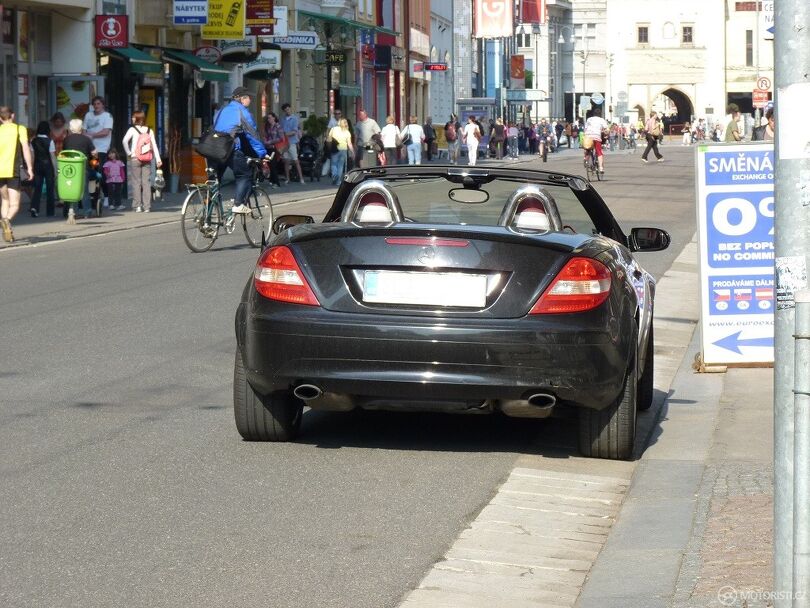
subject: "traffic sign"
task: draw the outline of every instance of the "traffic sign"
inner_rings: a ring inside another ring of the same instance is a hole
[[[768,96],[768,91],[761,89],[754,89],[752,96],[752,103],[755,108],[765,108],[768,104],[769,101]]]
[[[598,105],[601,105],[604,101],[604,97],[599,93],[595,93],[591,96],[591,100],[594,104]]]
[[[765,77],[759,77],[757,80],[757,89],[761,89],[766,91],[770,90],[771,86],[771,82],[769,78]]]

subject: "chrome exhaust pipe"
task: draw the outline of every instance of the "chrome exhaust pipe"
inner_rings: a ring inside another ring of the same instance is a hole
[[[556,403],[556,397],[550,394],[538,393],[530,396],[526,401],[532,406],[541,409],[549,409],[554,407]]]
[[[304,401],[310,401],[318,398],[322,396],[323,392],[319,387],[311,384],[301,384],[293,389],[293,394],[295,397]]]

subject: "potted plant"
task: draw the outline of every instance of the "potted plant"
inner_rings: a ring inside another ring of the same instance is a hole
[[[326,132],[329,118],[316,116],[315,114],[310,114],[304,122],[303,127],[304,132],[320,141]]]

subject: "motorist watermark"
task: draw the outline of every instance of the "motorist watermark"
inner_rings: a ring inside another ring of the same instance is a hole
[[[783,600],[804,599],[805,594],[801,592],[797,593],[786,591],[769,591],[758,589],[737,589],[731,585],[727,585],[722,587],[718,590],[717,597],[721,605],[728,606],[748,605],[750,603],[766,603],[771,606],[774,600]]]

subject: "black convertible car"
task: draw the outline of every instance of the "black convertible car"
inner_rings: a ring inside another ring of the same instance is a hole
[[[637,411],[650,407],[653,397],[653,317],[654,279],[634,259],[632,251],[659,251],[669,246],[669,234],[657,228],[634,228],[626,236],[597,192],[581,176],[501,167],[395,166],[352,171],[346,176],[321,224],[306,216],[280,216],[243,292],[235,321],[237,344],[234,379],[234,405],[237,429],[246,440],[288,441],[298,434],[304,405],[317,410],[346,411],[356,408],[481,414],[499,412],[509,416],[539,418],[574,407],[578,412],[581,453],[597,458],[626,459],[632,456]]]

